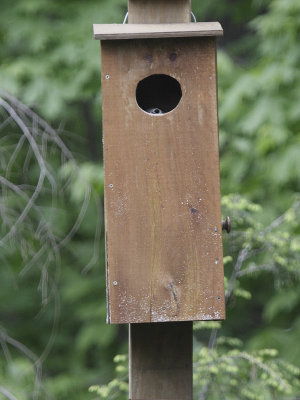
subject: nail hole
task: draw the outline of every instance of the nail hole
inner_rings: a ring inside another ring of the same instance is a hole
[[[177,54],[174,52],[172,52],[169,57],[170,61],[175,61],[177,57]]]
[[[109,188],[113,188],[115,186],[113,184],[109,184]]]

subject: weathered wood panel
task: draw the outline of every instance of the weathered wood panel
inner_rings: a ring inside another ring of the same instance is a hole
[[[132,400],[139,400],[143,399],[152,400],[192,400],[193,396],[192,377],[192,353],[193,341],[192,322],[182,322],[176,323],[145,324],[130,324],[129,374],[130,388],[129,398]]]
[[[128,3],[129,18],[128,21],[130,24],[141,23],[151,23],[154,21],[157,23],[167,23],[186,22],[190,22],[191,18],[190,12],[191,10],[191,0],[165,0],[161,1],[153,0],[129,0]]]
[[[108,321],[112,323],[126,323],[224,319],[224,301],[219,176],[218,134],[215,47],[215,38],[177,39],[102,42],[102,72],[105,190],[105,213],[107,244]],[[182,90],[182,99],[176,108],[167,114],[155,116],[142,111],[136,103],[135,93],[138,82],[150,74],[167,74],[178,80]]]
[[[192,399],[193,395],[192,372],[192,339],[193,335],[192,328],[192,322],[182,322],[178,323],[140,324],[130,324],[129,335],[129,346],[130,350],[129,359],[130,366],[129,377],[129,391],[131,400],[141,399],[156,400],[164,398],[171,399],[181,398],[187,400]],[[147,22],[174,22],[174,20],[169,20],[170,16],[175,17],[178,22],[189,21],[190,15],[190,0],[184,0],[172,2],[172,6],[177,9],[177,15],[174,16],[174,11],[170,14],[170,10],[166,13],[162,14],[161,9],[156,9],[157,5],[165,6],[168,2],[154,2],[149,20],[149,15],[146,16],[142,9],[134,8],[130,8],[133,3],[129,0],[129,7],[130,11],[129,16],[129,21],[143,22],[147,19]]]
[[[94,24],[93,27],[95,39],[105,40],[109,40],[145,38],[157,38],[180,37],[184,37],[219,36],[223,35],[223,29],[219,22],[201,22],[197,23],[188,23],[166,24]]]

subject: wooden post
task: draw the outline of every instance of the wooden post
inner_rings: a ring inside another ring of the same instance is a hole
[[[130,324],[129,337],[129,368],[129,384],[130,391],[129,396],[131,400],[192,400],[193,396],[192,379],[193,370],[192,365],[192,352],[193,322],[172,322],[170,323]]]
[[[175,23],[177,22],[186,23],[191,21],[191,0],[129,0],[128,3],[128,23]]]
[[[129,400],[192,400],[193,396],[192,379],[193,370],[192,361],[193,322],[176,322],[172,323],[130,324],[129,335]],[[190,22],[191,0],[128,0],[129,23],[161,23]]]

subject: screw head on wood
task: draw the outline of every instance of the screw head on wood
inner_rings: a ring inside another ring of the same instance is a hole
[[[225,220],[222,221],[222,230],[226,230],[228,234],[230,233],[231,229],[231,221],[228,215]]]

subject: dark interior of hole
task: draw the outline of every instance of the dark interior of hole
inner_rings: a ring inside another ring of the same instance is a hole
[[[159,114],[168,112],[174,109],[178,104],[182,96],[181,86],[178,81],[170,76],[161,74],[156,74],[148,77],[139,82],[136,91],[136,99],[139,106],[143,110],[152,114]]]

